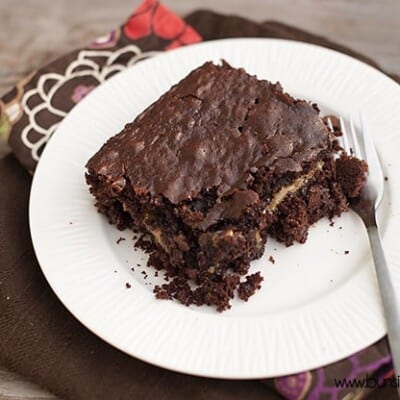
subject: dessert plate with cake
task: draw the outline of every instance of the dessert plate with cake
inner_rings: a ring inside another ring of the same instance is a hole
[[[284,375],[320,366],[347,356],[375,342],[386,332],[367,236],[359,217],[351,211],[351,203],[356,202],[364,183],[368,166],[341,147],[341,131],[325,121],[360,111],[366,115],[387,177],[385,191],[377,217],[396,287],[400,284],[400,255],[396,241],[400,228],[400,198],[392,188],[400,184],[398,159],[400,115],[400,87],[379,71],[340,53],[304,43],[267,39],[229,39],[190,46],[150,58],[110,79],[77,105],[61,124],[44,151],[33,181],[30,208],[30,221],[34,247],[45,276],[63,303],[82,323],[105,340],[129,354],[159,366],[190,374],[226,378],[257,378]]]

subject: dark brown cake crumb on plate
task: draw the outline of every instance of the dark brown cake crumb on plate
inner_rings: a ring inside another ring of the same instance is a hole
[[[275,264],[275,260],[273,256],[272,255],[268,257],[270,258],[268,259],[270,263],[271,262],[273,264]]]
[[[261,283],[263,280],[263,278],[259,272],[247,276],[245,281],[239,284],[238,293],[239,298],[245,301],[247,301],[255,292],[257,290],[261,288]]]

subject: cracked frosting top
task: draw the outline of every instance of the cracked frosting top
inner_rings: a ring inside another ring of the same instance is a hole
[[[119,191],[129,182],[137,194],[161,194],[175,204],[183,200],[195,198],[201,191],[216,187],[220,196],[244,189],[251,174],[264,165],[279,175],[288,172],[300,172],[304,162],[314,160],[322,150],[329,148],[330,143],[329,132],[319,116],[318,110],[307,102],[295,99],[283,92],[281,86],[249,75],[242,69],[236,69],[224,62],[220,66],[209,61],[192,72],[149,107],[132,122],[126,125],[122,132],[110,139],[87,163],[89,173],[104,176],[112,185],[114,190]]]

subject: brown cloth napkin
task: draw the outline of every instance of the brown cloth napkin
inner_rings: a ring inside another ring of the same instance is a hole
[[[31,178],[12,155],[0,161],[0,300],[0,362],[52,391],[65,399],[77,400],[152,399],[219,399],[276,399],[284,397],[290,399],[310,398],[342,398],[348,394],[354,398],[370,392],[366,389],[354,388],[323,392],[317,397],[310,395],[319,375],[323,371],[327,380],[348,376],[352,362],[361,367],[378,362],[372,369],[365,368],[363,373],[370,371],[371,377],[388,378],[391,372],[387,342],[382,340],[354,357],[317,370],[279,380],[255,381],[232,381],[201,378],[175,373],[149,365],[126,355],[110,346],[84,328],[64,307],[50,289],[42,274],[33,252],[28,225],[28,206]],[[186,21],[206,40],[228,37],[275,37],[306,41],[327,46],[352,55],[377,67],[374,62],[350,50],[321,38],[276,22],[255,23],[235,16],[225,16],[206,11],[198,11],[186,17]],[[395,390],[388,386],[373,392],[370,398],[397,398]],[[296,392],[296,386],[290,384],[304,378],[310,385],[302,393]],[[167,40],[164,45],[170,44]]]

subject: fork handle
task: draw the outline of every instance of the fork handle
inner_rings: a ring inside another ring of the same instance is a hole
[[[395,288],[394,288],[387,262],[385,257],[381,239],[376,224],[367,228],[369,238],[376,271],[377,279],[380,291],[387,327],[387,333],[395,371],[395,373],[400,374],[400,312],[398,299]],[[399,394],[400,396],[400,388],[397,388]]]

